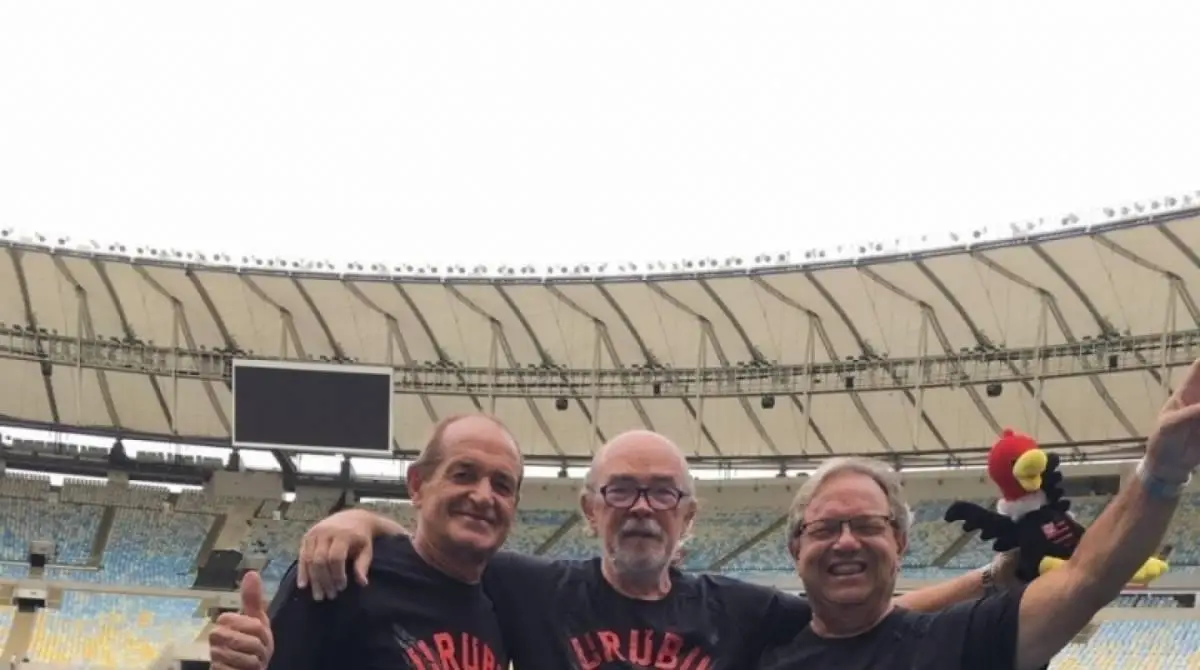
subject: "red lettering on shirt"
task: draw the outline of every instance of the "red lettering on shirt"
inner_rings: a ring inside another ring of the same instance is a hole
[[[598,631],[596,635],[599,641],[603,658],[607,663],[616,660],[626,660],[620,650],[620,639],[617,634],[611,631]]]
[[[432,649],[428,641],[422,640],[406,648],[405,653],[413,670],[507,670],[500,666],[495,653],[487,643],[472,635],[465,633],[457,635],[446,632],[431,635]]]
[[[678,656],[682,648],[683,641],[681,637],[674,633],[669,632],[664,635],[662,644],[655,659],[654,667],[669,670],[677,668],[679,659]]]
[[[438,657],[444,667],[438,670],[462,670],[457,661],[456,654],[457,650],[453,636],[448,633],[437,633],[433,635],[434,644],[438,651]]]
[[[659,633],[651,629],[632,629],[623,634],[609,630],[594,631],[570,638],[570,644],[580,670],[598,670],[608,663],[625,662],[639,667],[663,670],[710,670],[712,661],[702,648],[685,646],[685,638],[674,632]]]

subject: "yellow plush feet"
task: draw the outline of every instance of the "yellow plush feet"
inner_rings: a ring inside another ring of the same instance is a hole
[[[1043,575],[1064,565],[1067,561],[1057,558],[1048,556],[1041,559],[1039,566],[1039,575]]]
[[[1144,563],[1130,580],[1131,583],[1145,585],[1161,577],[1168,570],[1168,564],[1162,560],[1157,558],[1150,558]]]
[[[1161,577],[1168,569],[1168,564],[1163,560],[1156,558],[1149,558],[1128,582],[1132,584],[1145,585]],[[1042,559],[1039,564],[1039,575],[1043,575],[1064,565],[1066,560],[1047,556]]]

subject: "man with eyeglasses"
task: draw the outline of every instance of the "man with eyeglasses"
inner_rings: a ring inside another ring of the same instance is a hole
[[[1112,501],[1089,528],[1069,561],[1046,572],[1031,583],[932,613],[917,613],[896,605],[892,597],[912,517],[906,505],[899,475],[886,464],[868,459],[844,458],[827,461],[803,483],[789,511],[789,548],[811,604],[813,620],[788,643],[767,651],[752,667],[761,670],[806,670],[810,668],[837,668],[841,670],[1032,670],[1043,667],[1105,606],[1111,602],[1160,544],[1181,496],[1200,462],[1200,363],[1196,361],[1163,408],[1146,444],[1145,455]]]
[[[650,431],[635,431],[616,437],[597,452],[580,496],[581,512],[589,529],[602,539],[602,557],[588,560],[553,560],[502,552],[493,557],[483,576],[483,588],[494,603],[507,649],[519,670],[599,670],[655,667],[682,670],[746,670],[755,667],[764,650],[790,641],[810,621],[810,610],[805,599],[719,575],[683,573],[671,565],[679,545],[690,529],[697,511],[694,483],[681,450],[666,438]],[[324,520],[306,534],[300,557],[300,584],[311,582],[314,597],[330,597],[345,586],[345,562],[359,552],[370,552],[370,535],[406,532],[392,521],[352,509]],[[930,611],[982,594],[984,578],[979,573],[906,596],[907,606]],[[355,560],[356,579],[362,580],[361,567],[371,559]]]

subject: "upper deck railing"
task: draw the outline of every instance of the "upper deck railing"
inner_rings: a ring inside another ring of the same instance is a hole
[[[779,365],[759,364],[707,368],[633,367],[618,369],[492,368],[445,363],[416,366],[394,366],[396,393],[512,397],[619,398],[726,397],[780,395],[807,395],[1026,382],[1101,373],[1164,369],[1188,365],[1200,355],[1200,328],[1159,334],[1120,336],[1040,347],[984,350],[904,359],[871,359]],[[0,357],[48,364],[224,382],[230,380],[233,354],[78,338],[5,326],[0,327]]]

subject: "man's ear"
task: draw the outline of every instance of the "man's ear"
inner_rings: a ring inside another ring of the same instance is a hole
[[[694,498],[690,498],[686,503],[685,514],[684,512],[685,530],[685,534],[690,534],[698,509],[699,502]]]
[[[583,491],[580,495],[580,510],[586,524],[585,532],[589,536],[597,536],[597,531],[595,513],[595,505],[594,496],[590,495],[588,491]]]
[[[406,472],[406,481],[409,497],[414,506],[419,506],[421,499],[421,491],[424,482],[420,472],[420,468],[409,467]]]

